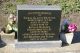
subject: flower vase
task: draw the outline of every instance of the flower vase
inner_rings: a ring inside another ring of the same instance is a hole
[[[15,38],[14,40],[15,34],[14,32],[9,34],[2,32],[0,33],[1,37],[1,40],[6,43],[9,44],[14,43],[14,42]]]
[[[67,33],[65,34],[66,38],[66,42],[69,44],[71,44],[73,39],[74,33]]]
[[[72,32],[70,33],[61,33],[60,38],[62,41],[63,42],[70,44],[71,44],[73,39],[74,33]]]

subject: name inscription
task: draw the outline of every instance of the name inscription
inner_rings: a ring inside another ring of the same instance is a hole
[[[45,41],[45,40],[52,40],[55,39],[55,36],[56,36],[56,32],[58,32],[56,31],[57,28],[56,28],[57,26],[55,26],[56,25],[56,22],[55,21],[57,20],[57,18],[52,11],[25,11],[25,10],[23,11],[21,10],[19,11],[18,16],[19,16],[18,21],[20,22],[18,25],[19,28],[21,28],[22,30],[18,30],[18,34],[20,34],[21,37],[23,40],[27,40],[27,41],[33,41],[33,40],[42,41],[44,40]],[[19,27],[19,26],[22,26],[22,27]],[[20,24],[20,23],[22,23]],[[23,14],[24,13],[24,14]],[[20,33],[19,32],[20,32]]]

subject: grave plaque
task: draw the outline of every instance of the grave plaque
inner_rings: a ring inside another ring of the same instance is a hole
[[[24,5],[20,5],[18,6],[17,6],[18,20],[18,41],[48,41],[59,40],[59,34],[60,26],[61,12],[61,8],[60,7],[55,5],[56,6],[32,6]]]

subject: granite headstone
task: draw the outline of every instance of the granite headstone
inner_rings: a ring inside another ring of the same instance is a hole
[[[61,10],[60,6],[55,6],[57,5],[51,6],[46,6],[36,5],[38,6],[30,5],[18,5],[17,7],[18,21],[18,41],[21,42],[30,42],[35,41],[33,42],[38,41],[36,42],[41,41],[41,42],[48,41],[59,41],[59,37],[60,27],[61,14]]]

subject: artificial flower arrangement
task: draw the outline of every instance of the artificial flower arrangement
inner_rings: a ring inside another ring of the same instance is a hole
[[[61,32],[68,33],[75,32],[77,29],[77,25],[74,23],[70,23],[69,20],[65,19],[63,22],[61,30],[63,31]]]
[[[5,44],[10,44],[14,42],[14,37],[16,40],[17,36],[17,29],[16,20],[16,16],[12,14],[10,14],[10,16],[8,18],[8,24],[4,27],[2,28],[0,33],[1,37],[1,39],[2,43],[0,43],[4,45]]]
[[[16,22],[17,20],[15,15],[14,14],[10,14],[10,16],[8,18],[8,24],[4,27],[0,30],[2,30],[1,33],[10,34],[8,35],[15,33],[15,38],[17,38],[17,31],[18,31]]]
[[[16,21],[16,16],[12,14],[10,14],[10,16],[8,18],[8,23],[6,27],[6,32],[8,33],[17,32],[17,28]]]
[[[74,23],[70,23],[68,19],[65,19],[62,24],[61,28],[61,32],[62,32],[60,36],[61,40],[66,43],[71,44],[73,39],[74,33],[77,29],[77,25]]]
[[[16,31],[17,33],[17,27],[16,22],[16,18],[13,14],[10,14],[9,18],[8,16],[8,24],[3,28],[2,29],[3,32],[6,33],[11,33]]]
[[[77,25],[75,23],[71,23],[70,25],[69,23],[68,30],[70,32],[75,32],[77,29]]]

